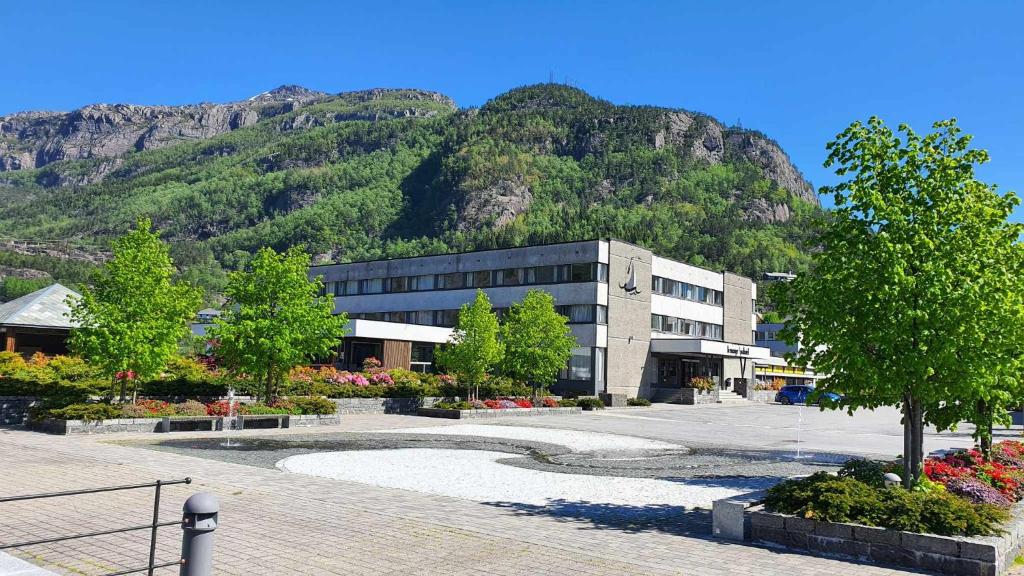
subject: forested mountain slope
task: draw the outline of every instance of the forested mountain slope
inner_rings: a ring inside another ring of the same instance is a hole
[[[92,106],[70,113],[23,113],[0,118],[0,267],[44,270],[59,278],[58,255],[23,256],[33,242],[64,243],[70,252],[101,252],[109,238],[122,232],[141,216],[151,218],[169,242],[183,274],[216,291],[226,270],[242,266],[257,247],[304,244],[318,261],[378,258],[610,236],[646,245],[664,256],[757,276],[761,271],[799,269],[804,265],[811,220],[820,210],[813,190],[774,142],[758,132],[728,127],[700,113],[645,106],[617,106],[569,86],[545,84],[511,90],[477,109],[458,109],[449,97],[421,90],[373,90],[329,95],[297,87],[283,87],[242,102],[174,107]]]

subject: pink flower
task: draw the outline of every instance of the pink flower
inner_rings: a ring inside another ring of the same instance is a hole
[[[389,373],[383,372],[372,373],[370,379],[374,384],[393,385],[394,383],[393,379]]]

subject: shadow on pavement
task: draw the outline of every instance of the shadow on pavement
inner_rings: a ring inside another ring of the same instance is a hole
[[[662,505],[652,505],[644,506],[587,502],[583,501],[553,500],[546,505],[537,505],[508,502],[488,502],[483,504],[508,510],[518,516],[547,516],[562,522],[581,524],[587,529],[616,530],[631,533],[659,532],[691,537],[711,539],[711,514],[710,510],[688,509],[680,506]]]

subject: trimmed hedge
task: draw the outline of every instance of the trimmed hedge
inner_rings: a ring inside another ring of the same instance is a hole
[[[831,475],[826,472],[818,472],[806,478],[785,481],[767,490],[765,505],[768,510],[828,522],[851,523],[912,532],[952,536],[994,535],[1000,533],[1000,525],[1009,518],[1009,510],[990,504],[974,504],[965,499],[940,490],[930,491],[909,491],[899,487],[889,488],[874,487],[849,476],[841,477]]]

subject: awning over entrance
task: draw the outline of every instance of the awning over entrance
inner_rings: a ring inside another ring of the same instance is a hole
[[[769,348],[711,340],[692,338],[651,338],[651,353],[656,354],[695,354],[733,358],[752,359],[756,360],[770,358],[770,352]]]

